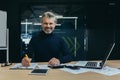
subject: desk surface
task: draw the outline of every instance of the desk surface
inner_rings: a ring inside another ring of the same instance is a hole
[[[77,74],[73,74],[66,72],[63,71],[58,69],[50,69],[47,75],[46,76],[34,75],[30,75],[28,74],[32,71],[30,70],[9,70],[9,68],[10,66],[6,67],[1,67],[0,70],[0,80],[119,80],[120,78],[120,74],[119,74],[112,76],[107,76],[100,74],[92,72],[88,72]],[[108,61],[107,60],[106,65],[111,67],[118,68],[120,67],[120,60],[110,60],[112,61]]]

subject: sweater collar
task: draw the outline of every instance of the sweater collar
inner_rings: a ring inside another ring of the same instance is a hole
[[[40,33],[42,37],[47,37],[52,35],[54,33],[48,34],[47,34],[42,30]]]

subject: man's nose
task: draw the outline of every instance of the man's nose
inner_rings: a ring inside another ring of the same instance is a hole
[[[50,24],[47,24],[47,27],[50,27]]]

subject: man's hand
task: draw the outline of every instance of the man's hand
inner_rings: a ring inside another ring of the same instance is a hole
[[[25,56],[22,60],[22,65],[26,67],[30,66],[31,60],[30,58],[26,57]]]
[[[55,58],[51,58],[53,59],[49,59],[51,60],[47,63],[50,65],[59,65],[60,63],[59,59]]]

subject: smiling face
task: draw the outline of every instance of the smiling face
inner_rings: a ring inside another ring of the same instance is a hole
[[[51,12],[45,12],[42,16],[41,20],[42,26],[43,31],[47,34],[51,34],[54,30],[57,22],[57,19],[55,14]]]
[[[56,25],[55,20],[55,18],[49,18],[45,17],[43,18],[42,19],[42,28],[45,33],[48,34],[52,33],[54,30]]]

